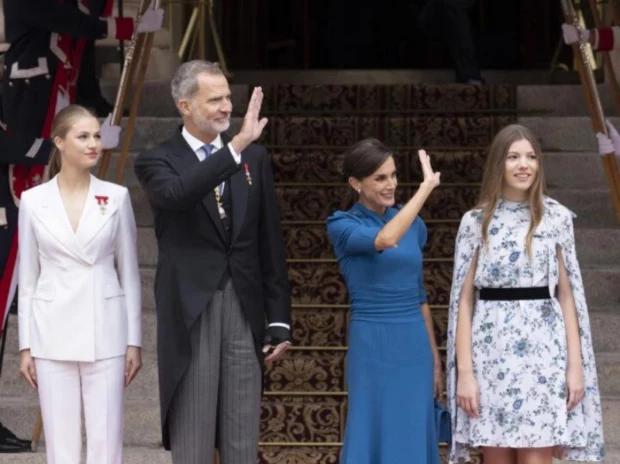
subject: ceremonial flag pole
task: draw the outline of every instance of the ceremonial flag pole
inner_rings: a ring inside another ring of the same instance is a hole
[[[577,69],[582,83],[582,86],[592,122],[592,126],[595,133],[600,132],[607,135],[607,130],[605,122],[604,114],[598,93],[597,86],[589,57],[586,48],[589,45],[580,40],[570,45],[572,46]],[[614,152],[601,155],[604,170],[610,190],[612,202],[618,221],[620,221],[620,175]],[[561,5],[566,23],[574,25],[577,30],[581,32],[581,28],[571,0],[561,0]]]

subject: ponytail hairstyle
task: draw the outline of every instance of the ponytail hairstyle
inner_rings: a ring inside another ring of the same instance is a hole
[[[52,123],[50,137],[53,143],[53,147],[51,152],[47,170],[46,178],[49,180],[55,176],[60,172],[62,164],[61,154],[56,144],[56,138],[64,139],[78,118],[83,117],[96,117],[91,111],[84,107],[79,105],[69,105],[56,114]]]

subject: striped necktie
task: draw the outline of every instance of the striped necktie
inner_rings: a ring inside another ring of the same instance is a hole
[[[210,144],[206,144],[200,149],[202,149],[205,155],[205,160],[214,153],[216,147],[214,145]],[[219,194],[222,195],[224,188],[225,183],[221,183],[218,188],[219,190]]]

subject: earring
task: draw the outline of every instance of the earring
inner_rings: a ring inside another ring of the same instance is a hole
[[[360,194],[361,194],[362,189],[360,188],[359,187],[357,191],[359,195]]]

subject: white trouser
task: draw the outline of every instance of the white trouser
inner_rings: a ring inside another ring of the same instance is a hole
[[[79,464],[81,460],[82,437],[81,432],[81,402],[83,398],[87,441],[87,464],[123,464],[124,390],[124,379],[125,357],[121,356],[89,363],[83,362],[72,362],[35,359],[39,395],[44,427],[47,458],[47,464]]]

